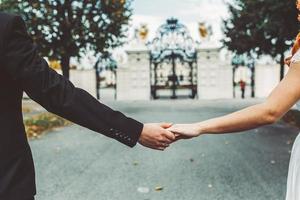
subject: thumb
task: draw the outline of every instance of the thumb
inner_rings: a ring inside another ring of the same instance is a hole
[[[176,135],[174,136],[178,135],[181,135],[180,132],[179,128],[178,128],[177,124],[173,125],[171,127],[167,128],[167,130],[172,132]]]
[[[174,133],[174,134],[176,138],[182,136],[182,135],[178,133]]]
[[[170,123],[162,122],[164,123],[160,123],[159,126],[165,129],[170,128],[173,124],[174,123]]]

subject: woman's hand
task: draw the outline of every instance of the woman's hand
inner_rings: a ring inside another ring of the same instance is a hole
[[[201,133],[200,129],[198,125],[199,124],[176,124],[167,129],[174,133],[176,138],[176,140],[183,139],[188,139],[199,136]]]

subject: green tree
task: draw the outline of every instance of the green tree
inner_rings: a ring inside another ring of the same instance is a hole
[[[0,11],[3,11],[17,13],[18,11],[18,7],[17,2],[16,2],[9,0],[0,0]]]
[[[78,58],[88,51],[92,51],[96,54],[107,54],[110,50],[123,44],[125,39],[129,21],[132,13],[131,4],[131,0],[42,0],[4,0],[0,6],[0,10],[18,12],[25,18],[30,33],[36,43],[40,48],[42,55],[54,59],[60,60],[64,77],[69,77],[70,58],[74,56]]]
[[[230,18],[224,22],[224,28],[225,38],[223,41],[224,45],[230,50],[237,54],[245,54],[268,55],[272,56],[281,66],[280,75],[280,79],[282,79],[284,75],[284,59],[286,51],[290,49],[293,40],[299,31],[299,24],[297,20],[297,11],[295,1],[269,0],[259,0],[255,1],[251,0],[234,0],[228,7],[231,14]]]

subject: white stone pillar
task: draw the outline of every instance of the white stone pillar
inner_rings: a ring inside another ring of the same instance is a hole
[[[220,49],[218,48],[209,48],[205,49],[199,49],[198,52],[198,99],[210,99],[229,98],[233,98],[232,71],[232,67],[225,62],[226,61],[222,62],[219,57],[219,53]]]
[[[128,62],[122,66],[117,69],[117,100],[150,100],[151,96],[150,91],[150,65],[149,51],[145,50],[138,50],[140,51],[134,50],[136,51],[127,51],[128,58]]]

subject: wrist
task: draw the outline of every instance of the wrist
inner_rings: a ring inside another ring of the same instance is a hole
[[[197,132],[199,136],[203,134],[204,134],[204,127],[202,123],[196,123],[196,126]]]
[[[145,123],[144,125],[143,123],[142,131],[141,129],[140,135],[138,141],[139,142],[142,140],[143,136],[144,133],[146,128],[147,128]]]

